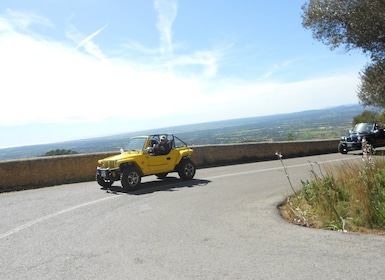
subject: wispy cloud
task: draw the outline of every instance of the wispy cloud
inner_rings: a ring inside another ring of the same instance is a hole
[[[192,67],[198,66],[204,70],[197,73],[202,73],[202,75],[198,74],[198,76],[209,78],[215,77],[217,73],[218,69],[218,65],[222,59],[224,55],[224,50],[220,49],[215,50],[200,51],[196,51],[191,54],[179,55],[175,55],[171,58],[167,59],[166,63],[169,67],[174,69],[178,69],[186,67],[189,72],[192,73]]]
[[[267,79],[272,77],[279,71],[284,71],[286,72],[292,64],[293,64],[300,60],[301,59],[289,59],[291,60],[286,60],[280,63],[281,64],[276,64],[272,65],[270,69],[261,76],[262,79]]]
[[[173,50],[172,29],[173,23],[177,15],[178,6],[176,0],[154,0],[154,9],[158,12],[158,16],[157,27],[160,32],[160,40],[161,46],[160,46],[162,54],[172,54]]]
[[[27,31],[30,26],[37,25],[48,27],[52,27],[54,26],[50,20],[44,17],[42,17],[34,13],[30,12],[23,12],[15,11],[11,9],[6,9],[6,14],[5,16],[7,20],[8,21],[15,27],[22,31]]]
[[[174,42],[172,34],[173,24],[177,14],[178,8],[178,4],[176,0],[154,0],[154,8],[157,13],[157,19],[156,26],[159,32],[160,44],[159,49],[152,49],[147,47],[136,41],[130,40],[121,45],[126,49],[127,53],[131,54],[130,58],[134,59],[138,57],[142,60],[146,60],[149,62],[147,65],[143,64],[138,67],[143,68],[166,71],[172,73],[179,72],[179,75],[184,76],[183,73],[189,76],[194,75],[198,77],[211,78],[215,77],[218,71],[218,67],[225,56],[227,51],[230,47],[225,47],[221,46],[207,50],[194,50],[190,52],[185,51],[188,47],[187,43],[182,44]],[[137,52],[138,56],[132,55]]]
[[[106,58],[99,46],[92,40],[103,31],[107,26],[107,24],[100,28],[94,32],[88,35],[85,35],[80,32],[75,26],[70,23],[69,22],[68,27],[66,33],[67,37],[73,41],[76,44],[75,49],[79,49],[82,48],[89,54],[99,59],[103,60]]]
[[[96,31],[89,35],[85,38],[79,42],[75,48],[79,48],[82,47],[90,54],[100,59],[104,59],[105,57],[98,45],[93,42],[92,39],[96,36],[103,30],[105,29],[107,25],[104,25],[104,26]]]

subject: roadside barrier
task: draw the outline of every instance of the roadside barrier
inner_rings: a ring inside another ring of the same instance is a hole
[[[14,160],[0,161],[0,192],[4,192],[21,190],[51,186],[63,184],[90,181],[94,180],[97,164],[97,160],[119,153],[119,151],[110,152],[83,154],[56,156],[33,158],[18,160]],[[337,152],[338,140],[315,140],[313,141],[302,141],[280,142],[229,144],[196,146],[192,146],[194,152],[191,158],[198,168],[251,162],[276,159],[275,153],[280,152],[285,158],[332,153]]]

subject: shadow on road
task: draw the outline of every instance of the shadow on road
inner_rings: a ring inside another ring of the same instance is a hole
[[[109,188],[100,188],[108,193],[116,194],[120,193],[124,193],[132,195],[140,195],[152,193],[162,191],[174,191],[180,188],[189,188],[199,186],[206,186],[212,181],[200,179],[193,179],[188,181],[182,180],[176,177],[165,177],[167,178],[141,183],[140,188],[134,191],[128,191],[122,188],[121,185],[112,186]],[[116,184],[120,184],[117,181]]]
[[[385,156],[385,150],[383,149],[376,149],[374,153],[373,152],[373,156],[376,156],[380,157]],[[356,151],[350,151],[349,154],[352,155],[363,156],[363,152],[360,150]]]

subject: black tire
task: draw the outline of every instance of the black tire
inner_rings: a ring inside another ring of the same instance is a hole
[[[342,143],[339,143],[338,146],[338,151],[342,154],[347,154],[348,152],[345,148],[344,149]]]
[[[110,188],[112,186],[113,182],[112,180],[106,180],[97,173],[96,176],[96,180],[99,185],[104,188]]]
[[[139,186],[141,182],[141,175],[136,168],[134,168],[128,167],[130,168],[126,168],[121,175],[121,181],[122,187],[126,190],[131,191],[136,190]]]
[[[189,159],[185,159],[181,161],[178,167],[178,173],[181,179],[186,180],[190,180],[194,177],[196,170],[195,164]]]
[[[163,173],[155,174],[158,179],[163,179],[168,175],[167,171],[166,173]]]

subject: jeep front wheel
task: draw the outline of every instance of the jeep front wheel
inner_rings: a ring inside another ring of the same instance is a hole
[[[134,168],[126,168],[121,175],[121,183],[124,189],[129,190],[129,191],[136,190],[139,186],[141,182],[141,176],[138,171]]]
[[[346,148],[344,147],[342,143],[339,143],[338,146],[338,151],[342,154],[347,154],[348,152]]]
[[[110,188],[112,186],[113,182],[112,180],[106,180],[97,173],[96,176],[96,180],[99,185],[103,188]]]
[[[186,180],[190,180],[194,177],[196,169],[195,165],[191,160],[187,159],[180,161],[180,163],[178,169],[178,173],[181,179]]]

